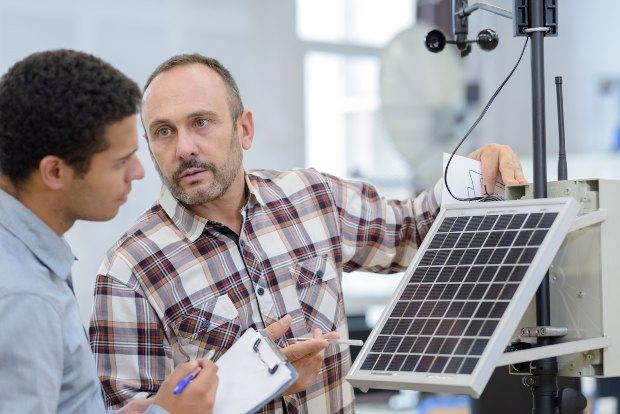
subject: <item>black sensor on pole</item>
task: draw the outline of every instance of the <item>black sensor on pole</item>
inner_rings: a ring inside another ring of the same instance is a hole
[[[565,143],[564,117],[563,106],[563,94],[562,89],[563,81],[561,76],[555,76],[558,119],[559,149],[558,162],[558,181],[567,179],[567,167]]]

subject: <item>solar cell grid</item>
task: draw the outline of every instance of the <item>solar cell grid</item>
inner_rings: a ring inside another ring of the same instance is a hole
[[[485,242],[487,237],[489,234],[489,232],[477,232],[473,237],[471,242],[470,243],[469,247],[474,248],[478,247],[482,247]]]
[[[503,230],[507,228],[513,217],[513,215],[501,215],[497,220],[493,228],[493,230]]]
[[[378,329],[378,334],[360,364],[361,370],[382,372],[471,374],[475,370],[529,267],[558,215],[554,212],[519,213],[514,211],[509,214],[479,214],[444,217],[432,235],[400,295]]]
[[[474,231],[478,230],[478,228],[483,219],[483,216],[472,216],[469,221],[465,229],[467,231]]]

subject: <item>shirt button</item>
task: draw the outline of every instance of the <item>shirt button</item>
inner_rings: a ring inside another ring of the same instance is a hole
[[[262,296],[265,292],[264,288],[260,287],[258,287],[257,292],[258,295]]]

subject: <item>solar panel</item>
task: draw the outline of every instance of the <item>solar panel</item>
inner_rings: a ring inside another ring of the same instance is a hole
[[[352,367],[347,377],[351,384],[359,388],[410,389],[433,392],[466,393],[476,397],[481,394],[497,362],[527,307],[579,210],[578,204],[571,198],[466,204],[451,204],[442,209],[390,302]]]

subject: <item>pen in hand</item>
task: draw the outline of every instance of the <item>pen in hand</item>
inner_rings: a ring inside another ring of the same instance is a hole
[[[354,346],[363,346],[363,341],[359,340],[347,340],[343,339],[325,338],[330,344],[334,344]],[[296,338],[290,338],[287,340],[294,342],[298,342],[309,341],[317,338],[298,337]]]
[[[200,367],[198,367],[185,377],[181,379],[174,389],[173,391],[173,395],[179,395],[189,384],[200,372],[203,369]],[[205,356],[206,359],[210,359],[214,356],[215,352],[214,350],[210,350]]]

